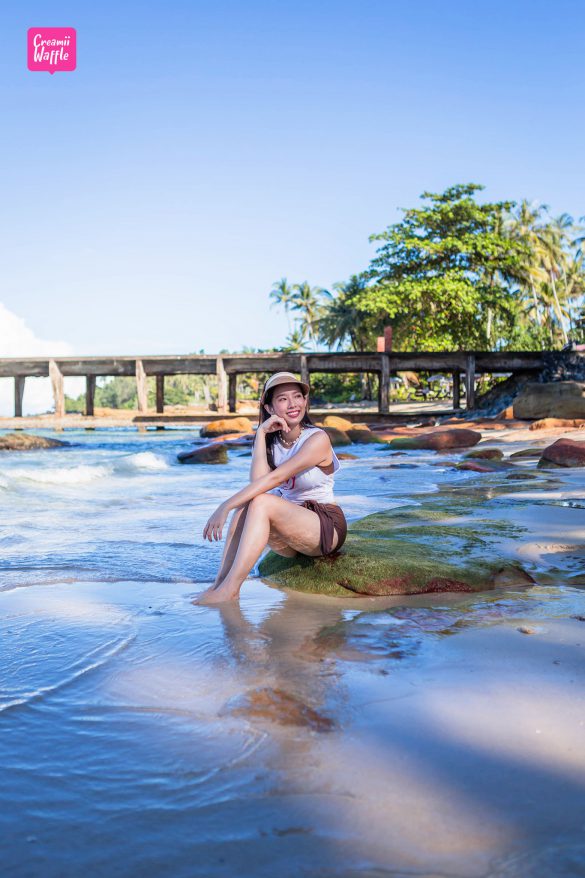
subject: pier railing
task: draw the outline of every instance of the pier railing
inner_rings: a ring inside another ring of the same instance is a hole
[[[147,413],[147,377],[154,376],[156,380],[156,412],[162,414],[164,410],[164,377],[182,374],[216,375],[218,384],[218,413],[236,412],[237,378],[242,373],[270,373],[283,370],[295,372],[309,384],[311,373],[375,373],[379,375],[378,410],[380,414],[389,414],[391,378],[397,371],[406,371],[451,374],[453,384],[453,410],[461,408],[461,381],[464,381],[466,408],[473,408],[475,403],[475,382],[478,374],[520,373],[538,373],[548,364],[551,354],[546,352],[488,352],[465,351],[448,353],[381,352],[296,353],[280,352],[247,354],[95,357],[64,357],[0,358],[0,377],[13,378],[15,391],[14,417],[22,417],[22,404],[26,377],[51,377],[56,417],[65,417],[64,377],[86,377],[86,415],[93,416],[96,381],[97,376],[133,376],[136,380],[139,411]],[[563,353],[555,352],[557,358]]]

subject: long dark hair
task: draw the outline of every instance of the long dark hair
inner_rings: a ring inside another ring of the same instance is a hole
[[[264,401],[259,403],[259,418],[258,427],[272,416],[268,413],[264,407],[265,404],[271,405],[274,391],[277,389],[278,385],[270,389],[266,394]],[[274,444],[277,439],[277,430],[266,435],[266,449],[267,459],[270,469],[274,470],[276,467],[273,456],[273,448]],[[309,415],[310,400],[308,392],[306,395],[300,383],[299,387],[306,401],[306,410],[299,424],[306,426],[315,426]],[[254,445],[256,437],[255,435],[253,445]]]

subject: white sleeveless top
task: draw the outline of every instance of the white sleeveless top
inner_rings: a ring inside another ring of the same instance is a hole
[[[340,462],[332,447],[333,457],[333,471],[330,475],[325,473],[317,466],[313,466],[295,475],[270,492],[301,505],[305,500],[313,500],[322,503],[335,503],[334,494],[334,474],[340,467]],[[296,444],[292,448],[286,449],[277,439],[272,446],[274,463],[277,467],[292,457],[300,448],[308,438],[322,428],[313,426],[306,426]]]

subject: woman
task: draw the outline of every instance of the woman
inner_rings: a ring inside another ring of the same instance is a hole
[[[282,556],[293,557],[298,553],[314,557],[332,554],[342,546],[346,537],[347,525],[343,510],[334,502],[333,487],[334,473],[341,467],[326,431],[314,425],[309,416],[309,385],[299,380],[291,372],[277,372],[266,381],[260,402],[259,425],[255,435],[250,473],[250,484],[223,502],[210,517],[203,530],[203,538],[220,540],[228,512],[235,509],[228,531],[221,566],[213,586],[200,595],[193,603],[217,603],[237,598],[242,585],[267,545]]]

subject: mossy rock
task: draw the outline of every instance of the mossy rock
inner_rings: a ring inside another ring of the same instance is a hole
[[[477,448],[465,454],[466,459],[502,460],[504,456],[503,452],[501,449],[494,447],[486,447],[484,448]]]
[[[32,450],[68,446],[70,443],[56,439],[17,432],[0,435],[0,450],[4,451],[15,450],[19,451],[24,450]]]
[[[327,433],[330,439],[332,446],[342,446],[351,444],[351,441],[347,433],[334,427],[324,426],[323,428]]]
[[[353,427],[345,431],[352,443],[368,443],[387,444],[385,440],[384,440],[368,429],[358,428]]]
[[[509,460],[518,459],[523,459],[540,458],[542,453],[543,448],[526,448],[521,450],[514,452],[509,455]]]
[[[453,523],[438,510],[403,509],[368,515],[349,527],[347,538],[340,552],[327,557],[312,558],[301,554],[287,559],[270,552],[259,564],[259,575],[275,584],[300,591],[336,596],[375,595],[403,595],[442,592],[478,592],[491,589],[500,583],[526,585],[534,582],[518,564],[494,557],[492,549],[493,538],[498,531],[497,522],[476,520],[471,524]]]

